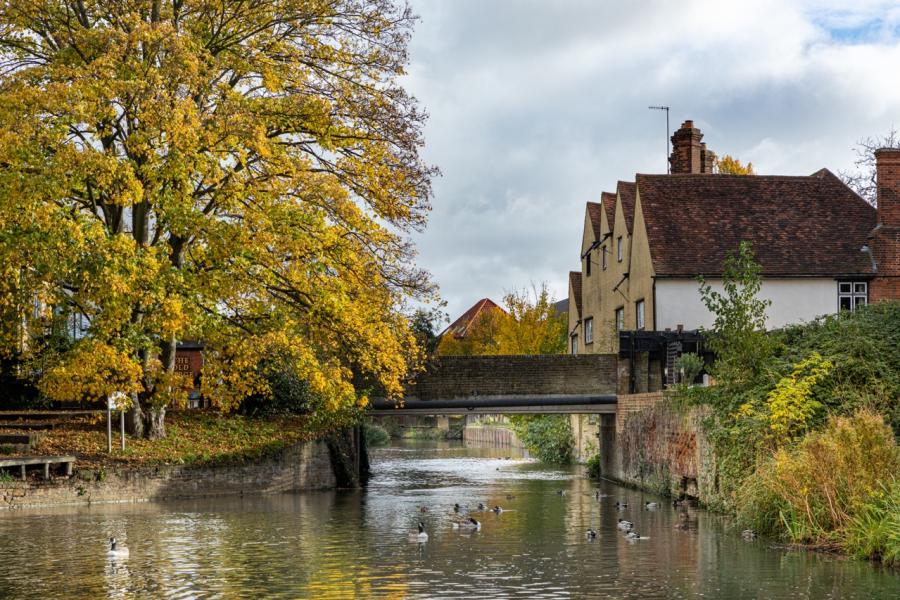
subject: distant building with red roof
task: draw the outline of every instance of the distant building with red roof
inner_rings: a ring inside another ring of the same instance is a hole
[[[504,309],[488,298],[484,298],[476,302],[476,303],[448,326],[441,334],[441,336],[450,334],[457,339],[462,339],[466,337],[472,325],[485,315],[491,311],[496,310],[506,313]]]

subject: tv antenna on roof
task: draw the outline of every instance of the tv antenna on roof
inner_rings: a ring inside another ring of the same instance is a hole
[[[661,105],[657,106],[649,106],[648,109],[665,111],[666,115],[666,154],[667,174],[671,172],[671,166],[669,162],[669,153],[670,155],[669,144],[670,137],[669,133],[670,131],[669,122],[669,115],[670,107]]]

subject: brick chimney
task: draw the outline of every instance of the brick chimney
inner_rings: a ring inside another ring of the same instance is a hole
[[[691,174],[712,173],[716,160],[715,154],[706,148],[706,144],[701,142],[703,135],[698,128],[694,127],[692,120],[686,120],[671,138],[672,144],[672,152],[669,159],[672,174],[686,173]]]
[[[879,300],[900,299],[900,149],[882,148],[875,151],[877,195],[877,225],[869,240],[872,253],[877,269],[877,277],[871,281],[869,291],[869,301],[874,302]]]

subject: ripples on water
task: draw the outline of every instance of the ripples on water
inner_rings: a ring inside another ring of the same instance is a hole
[[[673,526],[685,517],[666,505],[654,512],[639,509],[647,501],[660,499],[605,483],[599,489],[611,496],[598,502],[592,495],[598,486],[582,478],[580,468],[552,469],[519,458],[503,459],[509,451],[429,445],[388,448],[374,452],[372,464],[376,476],[366,492],[324,492],[245,498],[0,513],[0,598],[369,598],[568,598],[591,597],[656,598],[900,598],[900,575],[864,563],[815,554],[775,550],[762,541],[746,542],[729,530],[723,518],[692,510],[687,517],[697,527],[686,532]],[[473,513],[483,524],[481,532],[467,533],[450,528],[454,502],[474,507],[480,502],[509,509],[501,514]],[[130,559],[115,561],[106,558],[106,538],[116,536],[130,548]],[[620,516],[633,521],[646,541],[628,542],[615,527]],[[431,537],[424,545],[409,541],[420,519]],[[631,505],[623,514],[615,510],[616,499]],[[599,532],[595,541],[584,538],[588,526]]]

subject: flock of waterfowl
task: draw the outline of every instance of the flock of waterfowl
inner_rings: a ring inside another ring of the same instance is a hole
[[[471,514],[491,512],[498,515],[510,511],[498,505],[490,507],[479,501],[471,511],[467,505],[454,504],[450,517],[452,528],[457,530],[474,532],[482,529],[482,523]],[[632,521],[619,518],[617,524],[617,528],[622,531],[626,540],[633,541],[641,541],[651,539],[638,533],[635,529]],[[674,528],[681,530],[694,530],[698,524],[686,511],[678,511],[679,519]],[[424,542],[428,540],[428,535],[423,521],[418,521],[418,533],[410,534],[411,541]],[[648,501],[643,504],[643,510],[656,511],[663,505],[658,502]],[[672,507],[677,508],[690,506],[690,499],[677,499],[672,501]],[[623,501],[616,501],[614,505],[615,509],[620,512],[628,510],[628,503]],[[590,526],[586,531],[585,536],[588,540],[595,540],[599,534]],[[610,496],[597,490],[593,495],[598,502]],[[748,530],[741,534],[746,539],[753,539],[756,535]],[[567,496],[567,490],[559,489],[555,493],[560,496]],[[424,506],[420,508],[420,513],[427,513],[429,509]],[[513,499],[514,495],[507,495],[507,499]]]

